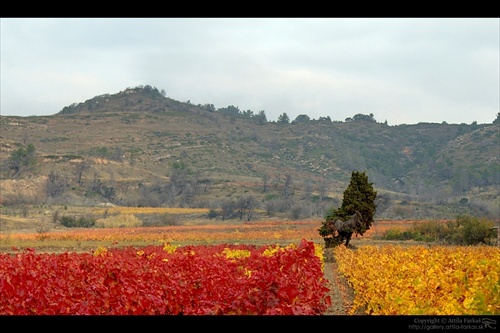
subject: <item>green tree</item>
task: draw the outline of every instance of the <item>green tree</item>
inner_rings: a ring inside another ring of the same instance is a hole
[[[350,182],[343,194],[342,206],[336,209],[332,207],[327,213],[320,229],[318,229],[320,235],[324,238],[326,247],[333,247],[342,244],[345,240],[345,245],[348,245],[353,233],[363,235],[371,226],[373,222],[373,217],[376,211],[376,206],[375,201],[377,193],[373,188],[373,183],[370,183],[365,172],[352,171]],[[345,222],[355,215],[356,211],[360,213],[360,219],[359,223],[355,223],[345,226],[338,230],[332,229],[331,225],[334,221],[339,220]]]
[[[36,161],[35,152],[35,148],[33,144],[30,144],[26,147],[22,147],[12,151],[9,160],[9,169],[13,170],[15,176],[21,172],[23,168],[32,166]]]
[[[290,122],[290,118],[289,117],[286,113],[283,113],[278,117],[277,122],[279,124],[288,124]]]
[[[253,116],[253,117],[255,121],[258,125],[262,125],[266,123],[267,122],[267,118],[266,114],[264,110],[262,110],[258,112],[259,113]]]
[[[237,116],[241,115],[241,112],[238,107],[232,106],[234,105],[229,105],[228,107],[224,108],[219,108],[218,111],[219,112],[222,114],[224,114],[230,116]]]
[[[497,112],[496,119],[491,123],[496,124],[500,124],[500,111],[498,114]]]
[[[368,114],[370,115],[360,114],[361,113],[354,115],[352,118],[353,121],[373,122],[377,122],[376,121],[374,117],[373,113]]]
[[[299,114],[301,115],[298,115],[292,123],[305,123],[309,121],[310,121],[310,117],[308,115],[304,114]]]

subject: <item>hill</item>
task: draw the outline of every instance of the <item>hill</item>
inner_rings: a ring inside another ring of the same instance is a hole
[[[56,115],[24,117],[1,116],[0,123],[1,200],[6,204],[25,201],[37,203],[94,205],[100,203],[135,206],[209,207],[229,211],[249,200],[267,214],[288,214],[293,218],[323,216],[327,208],[340,203],[352,171],[365,171],[378,193],[376,216],[386,218],[403,218],[450,217],[462,213],[499,217],[500,139],[499,124],[448,124],[424,123],[392,126],[377,122],[370,116],[359,114],[343,122],[331,121],[327,116],[316,120],[303,115],[292,121],[267,122],[263,113],[243,112],[233,106],[216,110],[212,105],[195,105],[174,100],[151,86],[141,86],[116,93],[97,96],[84,102],[66,106]],[[35,148],[32,156],[26,153],[30,144]]]

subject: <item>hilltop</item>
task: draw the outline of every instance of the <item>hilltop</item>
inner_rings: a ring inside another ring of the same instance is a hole
[[[267,214],[287,214],[295,218],[322,216],[327,208],[339,204],[352,171],[365,171],[378,193],[377,216],[387,218],[453,217],[459,213],[470,213],[487,216],[499,216],[500,154],[500,125],[496,120],[494,124],[448,124],[424,123],[392,126],[374,121],[373,115],[358,114],[343,122],[323,117],[316,120],[302,115],[293,120],[268,121],[263,113],[243,112],[234,106],[218,109],[209,104],[195,105],[166,97],[164,92],[149,86],[141,86],[116,93],[97,96],[84,102],[67,106],[55,115],[24,117],[2,116],[0,122],[1,201],[11,203],[21,199],[41,203],[73,203],[88,205],[103,203],[134,206],[223,207],[250,198]],[[12,164],[12,154],[31,145],[36,149],[29,164],[14,168]]]

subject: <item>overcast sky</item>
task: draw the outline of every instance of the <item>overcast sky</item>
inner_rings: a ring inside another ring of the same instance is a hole
[[[213,104],[216,109],[233,105],[242,111],[251,110],[256,114],[263,109],[271,122],[284,112],[292,119],[305,113],[312,119],[329,116],[333,121],[342,121],[357,114],[373,114],[376,120],[391,125],[425,122],[442,123],[492,123],[500,109],[500,18],[196,18],[1,18],[1,115],[54,115],[66,106],[104,94],[114,94],[131,87],[149,85],[165,91],[167,97],[184,102],[189,100],[193,104]]]

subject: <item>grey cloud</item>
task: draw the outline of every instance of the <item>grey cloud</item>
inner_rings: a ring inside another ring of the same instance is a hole
[[[327,115],[338,121],[358,113],[373,113],[378,121],[388,120],[389,124],[445,121],[452,123],[492,122],[499,108],[499,19],[440,19],[288,18],[195,18],[29,19],[1,19],[1,71],[2,114],[54,114],[64,106],[104,93],[114,93],[133,85],[148,84],[166,90],[169,97],[183,101],[189,100],[195,103],[213,103],[217,108],[235,104],[244,110],[265,110],[269,119],[275,119],[285,111],[292,119],[300,114],[307,114],[313,118]],[[61,92],[57,98],[50,96],[51,87]],[[27,90],[32,98],[25,99]]]

